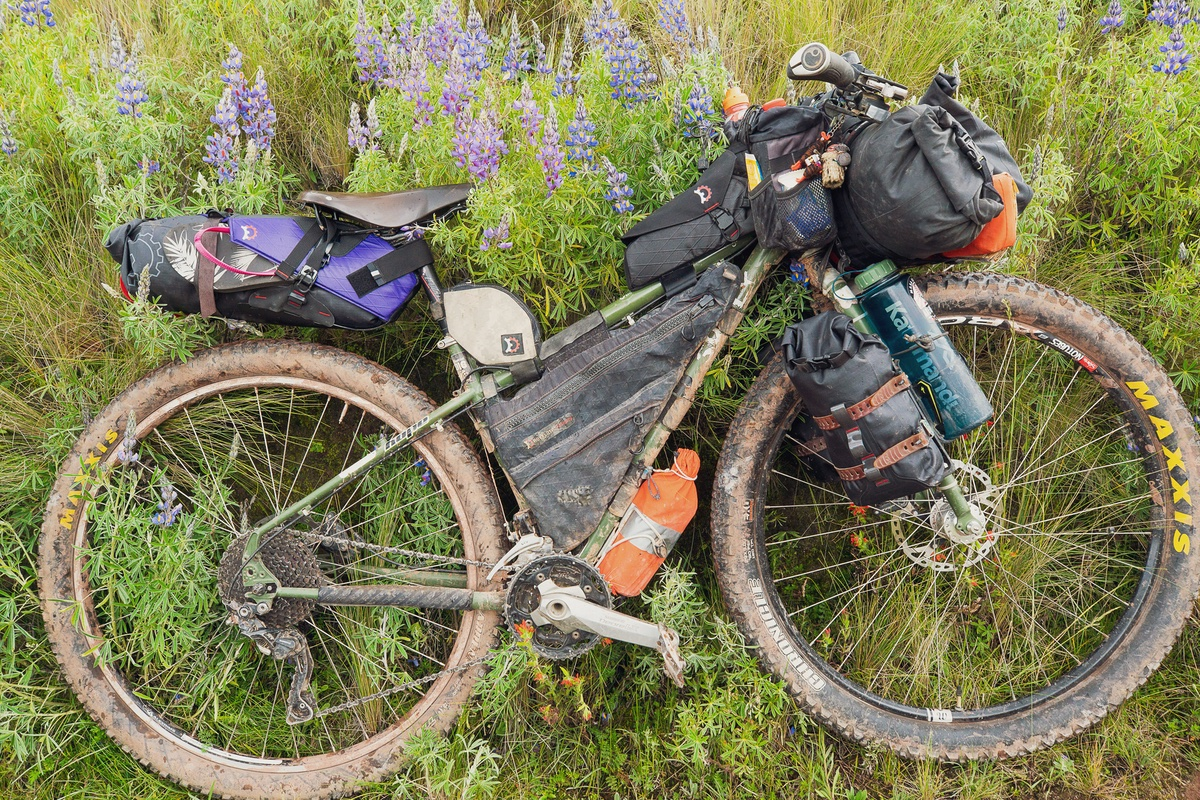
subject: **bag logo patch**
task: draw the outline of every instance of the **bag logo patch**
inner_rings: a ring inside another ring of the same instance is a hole
[[[712,189],[706,185],[700,185],[693,190],[703,204],[709,203],[712,198]]]
[[[258,233],[257,228],[253,225],[247,224],[243,224],[240,226],[242,229],[242,239],[245,241],[250,241],[255,239]]]
[[[501,336],[501,346],[502,354],[506,356],[523,355],[525,351],[523,339],[523,334],[518,333],[506,334]]]

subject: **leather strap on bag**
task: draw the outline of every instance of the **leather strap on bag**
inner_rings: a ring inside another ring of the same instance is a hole
[[[871,476],[877,475],[880,470],[894,465],[909,456],[923,449],[929,445],[929,440],[924,432],[919,432],[888,449],[876,458],[867,460],[863,465],[846,468],[837,468],[837,473],[842,480],[851,482],[864,480]]]
[[[200,307],[200,312],[203,317],[210,317],[216,314],[214,286],[215,280],[215,264],[209,258],[199,257],[196,260],[196,284]],[[217,250],[218,234],[212,231],[206,231],[201,238],[202,246],[211,253]]]
[[[851,420],[858,421],[902,392],[911,388],[911,383],[905,374],[901,373],[887,382],[869,397],[845,409]],[[813,419],[821,430],[835,430],[842,427],[835,415],[827,416],[814,416]]]

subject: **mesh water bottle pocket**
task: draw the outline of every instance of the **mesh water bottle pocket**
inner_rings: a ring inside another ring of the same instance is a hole
[[[833,241],[836,232],[829,193],[817,178],[805,180],[795,187],[784,190],[778,189],[774,179],[765,180],[750,194],[752,218],[760,244],[768,247],[797,250],[823,246]]]

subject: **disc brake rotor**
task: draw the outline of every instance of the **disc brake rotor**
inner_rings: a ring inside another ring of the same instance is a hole
[[[972,566],[986,558],[993,549],[1001,533],[995,513],[999,500],[999,491],[985,471],[976,466],[955,460],[952,464],[953,473],[976,514],[985,520],[984,533],[976,535],[959,530],[955,514],[946,499],[935,495],[930,499],[901,501],[892,511],[892,531],[897,544],[913,563],[938,572],[952,572]]]

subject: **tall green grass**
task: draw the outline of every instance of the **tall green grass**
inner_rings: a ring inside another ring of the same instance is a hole
[[[354,2],[214,0],[106,2],[54,2],[58,25],[51,31],[26,29],[11,12],[0,11],[0,100],[22,149],[15,160],[0,156],[0,518],[0,793],[7,797],[184,797],[182,790],[143,771],[86,718],[60,680],[40,627],[35,580],[35,540],[51,477],[85,421],[129,382],[164,360],[237,335],[222,325],[151,314],[116,299],[101,285],[115,283],[114,265],[100,246],[106,226],[131,215],[173,213],[222,196],[196,194],[198,174],[213,179],[200,157],[219,88],[219,63],[231,41],[243,51],[248,71],[264,66],[280,120],[271,168],[239,201],[273,213],[299,187],[341,188],[356,168],[344,131],[350,101],[365,105],[369,92],[353,79]],[[693,678],[686,691],[666,687],[653,654],[613,644],[568,667],[585,677],[581,686],[562,687],[562,674],[513,650],[511,665],[495,669],[453,738],[416,741],[413,769],[365,796],[856,797],[1169,797],[1200,760],[1200,638],[1193,623],[1160,674],[1097,729],[1050,751],[1010,762],[961,766],[913,764],[829,738],[797,712],[777,685],[763,676],[718,608],[702,521],[680,546],[682,567],[666,571],[644,602],[647,613],[681,628]],[[1149,3],[1127,3],[1127,26],[1105,37],[1095,23],[1107,3],[1072,3],[1065,31],[1056,27],[1057,6],[1033,0],[827,0],[695,0],[687,6],[693,22],[712,29],[724,68],[759,100],[788,91],[781,67],[794,48],[812,39],[858,52],[869,67],[920,90],[940,65],[957,64],[981,115],[1007,137],[1038,194],[1022,220],[1021,243],[1001,267],[1061,287],[1112,314],[1163,360],[1194,410],[1200,397],[1200,218],[1196,171],[1198,70],[1171,79],[1150,71],[1166,32],[1143,19]],[[779,285],[758,304],[759,324],[746,327],[681,438],[699,444],[710,464],[754,364],[756,347],[789,320],[802,296]],[[452,388],[444,366],[426,359],[437,336],[420,311],[411,309],[403,322],[377,334],[304,333],[380,359],[441,398]],[[536,290],[543,316],[561,323],[554,302],[562,276],[534,259],[517,272],[479,258],[468,233],[496,220],[471,218],[435,238],[448,268]],[[141,123],[119,117],[111,108],[112,73],[89,73],[89,50],[102,56],[114,22],[128,44],[143,37],[142,65],[151,101]],[[569,20],[578,31],[586,3],[479,4],[497,41],[512,10],[539,23],[552,41]],[[678,161],[666,187],[637,174],[639,213],[692,179],[695,166]],[[645,39],[662,46],[652,2],[620,4]],[[619,248],[610,244],[593,257],[613,293]],[[163,171],[142,181],[136,161],[158,157]],[[652,138],[633,131],[629,146],[652,147]],[[615,106],[605,124],[624,131]],[[56,58],[65,78],[61,89],[52,78]],[[385,7],[373,1],[366,10],[376,20]],[[403,6],[387,4],[395,22]]]

